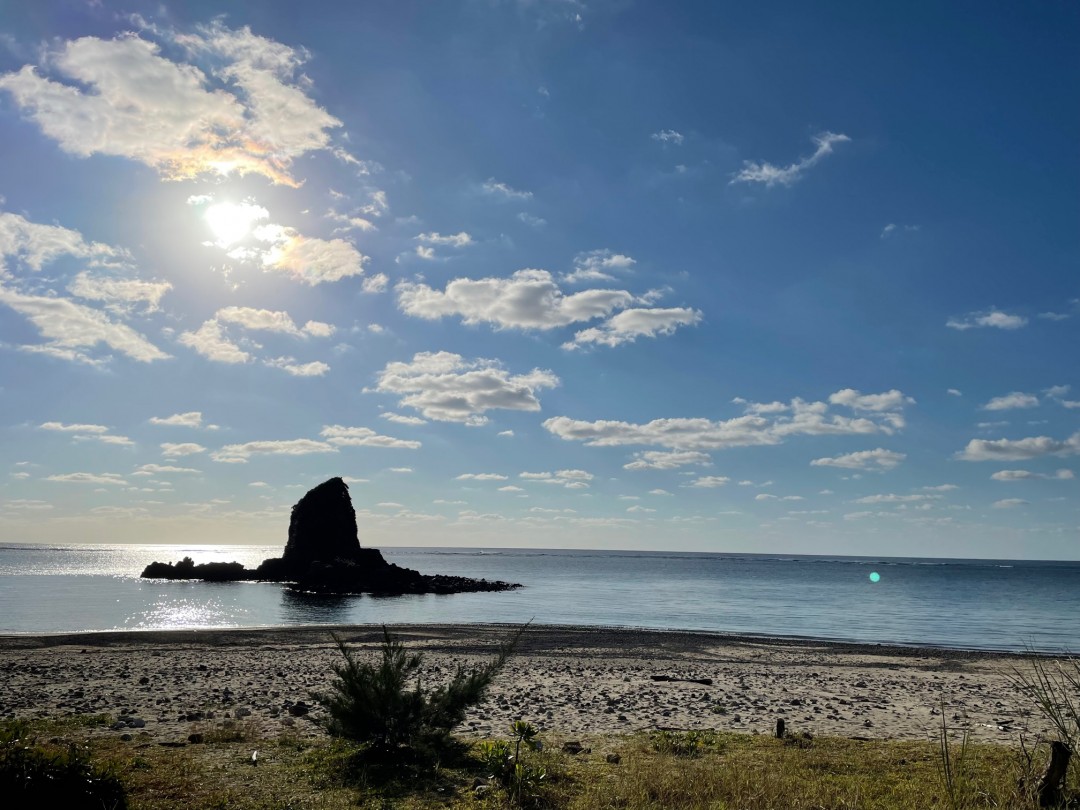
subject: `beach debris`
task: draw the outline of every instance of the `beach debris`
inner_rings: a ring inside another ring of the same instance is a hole
[[[253,750],[251,757],[251,764],[256,767],[258,763],[258,750]]]
[[[579,740],[565,741],[562,746],[562,751],[572,755],[576,755],[583,752],[590,753],[591,749],[586,748]]]

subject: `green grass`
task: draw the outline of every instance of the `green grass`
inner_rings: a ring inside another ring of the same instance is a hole
[[[547,774],[521,801],[519,806],[590,810],[627,810],[697,808],[741,810],[842,810],[884,808],[1034,808],[1016,784],[1026,765],[1018,747],[969,745],[963,762],[952,764],[964,777],[954,801],[950,799],[942,774],[941,750],[937,742],[860,741],[838,738],[817,738],[796,744],[771,737],[705,731],[592,737],[580,741],[592,751],[575,755],[562,752],[560,738],[544,735],[544,751],[529,752],[527,762]],[[162,747],[143,733],[124,743],[117,735],[90,734],[91,728],[106,721],[66,720],[30,723],[34,740],[54,752],[78,745],[94,765],[120,778],[131,810],[219,808],[231,810],[280,810],[356,808],[465,808],[495,810],[517,806],[496,782],[478,797],[473,788],[474,780],[487,775],[478,743],[464,741],[437,763],[403,755],[374,754],[363,746],[327,737],[258,739],[250,729],[202,728],[205,743],[177,748]],[[1069,791],[1080,792],[1075,764],[1070,773]],[[619,765],[605,761],[609,753],[620,755]],[[1035,764],[1042,765],[1046,750],[1038,751]],[[2,721],[0,732],[11,727],[11,721]],[[252,764],[252,751],[259,751],[257,764]]]

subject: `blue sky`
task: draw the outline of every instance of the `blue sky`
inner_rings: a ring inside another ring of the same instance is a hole
[[[1080,383],[1076,351],[1080,322],[1080,57],[1080,13],[1074,4],[643,3],[626,0],[465,0],[321,4],[125,3],[108,1],[17,4],[0,10],[0,539],[7,542],[284,542],[289,508],[308,487],[337,474],[349,481],[364,544],[505,546],[1080,559]]]

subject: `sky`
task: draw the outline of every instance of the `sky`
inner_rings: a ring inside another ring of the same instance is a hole
[[[284,543],[290,508],[311,486],[337,475],[349,483],[363,545],[531,547],[1080,560],[1080,273],[1080,7],[1073,3],[652,3],[627,0],[487,0],[233,3],[46,0],[0,7],[0,543]]]

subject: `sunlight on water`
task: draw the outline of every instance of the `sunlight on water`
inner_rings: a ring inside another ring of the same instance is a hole
[[[126,625],[133,629],[174,629],[198,627],[232,627],[239,626],[236,622],[227,620],[227,612],[223,603],[217,600],[191,599],[161,599],[144,612],[129,619]]]

